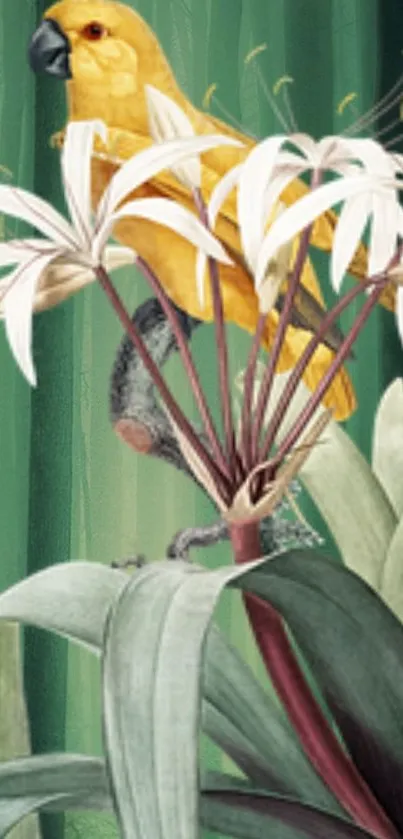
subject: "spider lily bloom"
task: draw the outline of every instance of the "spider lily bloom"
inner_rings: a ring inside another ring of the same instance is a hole
[[[262,217],[260,231],[265,218],[290,180],[304,168],[311,168],[316,176],[326,169],[339,176],[335,181],[316,188],[290,208],[271,226],[260,248],[255,277],[257,288],[263,282],[267,263],[280,247],[307,227],[338,202],[344,203],[337,223],[331,259],[331,277],[334,288],[338,290],[368,223],[371,222],[368,274],[372,275],[386,269],[396,249],[402,213],[396,196],[400,185],[395,175],[400,171],[399,163],[375,140],[353,140],[346,138],[328,137],[316,144],[304,134],[302,148],[309,151],[304,158],[276,147],[268,161],[271,180],[266,172],[265,185],[258,169],[259,159],[253,162],[252,153],[249,160],[249,174],[246,165],[242,177],[245,183],[244,192],[250,190],[252,174],[256,183],[260,180],[260,205]],[[254,252],[256,237],[244,215],[244,247],[247,252]],[[297,145],[302,144],[294,134],[288,139]]]
[[[108,271],[125,264],[136,262],[137,254],[130,248],[106,244],[116,221],[129,215],[154,221],[187,238],[196,248],[200,248],[216,259],[229,264],[230,260],[222,246],[190,212],[169,199],[153,198],[132,200],[122,206],[122,200],[161,170],[179,162],[190,154],[198,154],[215,146],[233,142],[219,135],[177,140],[146,149],[127,161],[113,177],[98,204],[93,218],[91,211],[91,155],[96,133],[107,143],[107,129],[103,123],[96,121],[70,123],[67,129],[61,164],[65,197],[71,220],[67,220],[46,201],[21,188],[0,185],[0,212],[23,220],[38,230],[45,238],[29,238],[2,243],[0,249],[0,266],[18,266],[0,282],[0,299],[8,340],[17,362],[30,384],[36,385],[36,376],[32,358],[32,312],[58,302],[95,278],[95,272],[101,265]]]

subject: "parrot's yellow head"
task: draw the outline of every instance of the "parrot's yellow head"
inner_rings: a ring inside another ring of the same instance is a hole
[[[29,57],[32,68],[36,71],[45,71],[67,81],[69,119],[76,120],[100,118],[108,125],[123,129],[136,128],[139,133],[147,133],[147,115],[144,91],[144,84],[149,83],[171,96],[182,98],[167,60],[154,34],[143,19],[130,7],[113,0],[62,0],[48,9],[41,24],[34,34],[29,47]]]

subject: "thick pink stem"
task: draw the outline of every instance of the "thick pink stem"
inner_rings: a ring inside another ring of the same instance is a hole
[[[384,812],[333,732],[315,699],[300,668],[285,631],[281,617],[272,606],[252,594],[244,593],[244,601],[251,626],[267,670],[305,751],[315,769],[343,807],[360,826],[381,839],[398,839],[398,833]],[[245,563],[261,556],[261,552],[258,525],[255,521],[231,527],[231,539],[236,563]]]

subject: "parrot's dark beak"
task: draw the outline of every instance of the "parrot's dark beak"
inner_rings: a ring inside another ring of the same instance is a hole
[[[28,51],[29,64],[34,72],[45,72],[60,79],[65,80],[72,78],[69,56],[71,51],[71,46],[69,41],[65,34],[59,25],[55,20],[49,18],[42,21],[34,33],[29,44]]]

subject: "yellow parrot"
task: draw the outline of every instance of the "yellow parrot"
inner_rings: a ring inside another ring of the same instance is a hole
[[[142,18],[128,6],[111,0],[62,0],[48,9],[42,22],[34,34],[29,47],[31,65],[35,71],[45,71],[67,81],[68,120],[102,119],[108,127],[108,154],[92,159],[92,198],[95,205],[118,166],[117,159],[124,160],[152,144],[145,97],[145,85],[150,84],[175,101],[190,119],[196,134],[222,133],[242,140],[243,148],[220,147],[202,155],[202,194],[207,203],[215,185],[229,169],[244,160],[254,144],[253,140],[193,106],[179,88],[169,64],[154,33]],[[150,264],[170,298],[188,314],[206,321],[212,319],[211,298],[207,290],[205,308],[200,309],[195,280],[195,249],[188,242],[160,225],[137,219],[124,219],[115,226],[114,236],[118,241],[135,249]],[[234,191],[223,206],[214,232],[226,247],[234,261],[234,266],[219,266],[225,318],[251,333],[255,332],[258,316],[258,302],[252,279],[243,259],[237,224],[236,197]],[[323,317],[323,300],[312,264],[308,258],[303,272],[302,285],[295,301],[292,324],[288,328],[277,371],[283,371],[293,366]],[[170,172],[162,172],[131,196],[168,196],[195,212],[191,194]],[[347,371],[341,370],[326,394],[323,402],[332,408],[336,419],[343,420],[355,410],[355,396]],[[330,364],[342,338],[336,326],[316,351],[303,379],[310,389],[314,389]],[[336,216],[330,211],[315,222],[311,238],[311,244],[327,251],[331,249]],[[281,196],[282,202],[289,206],[305,193],[307,188],[301,180],[295,180]],[[265,349],[270,349],[279,315],[277,309],[269,313],[262,344]],[[349,269],[358,279],[366,274],[366,251],[361,245]],[[387,290],[382,297],[383,304],[393,309],[393,292]],[[297,238],[293,244],[294,257],[299,246]]]

